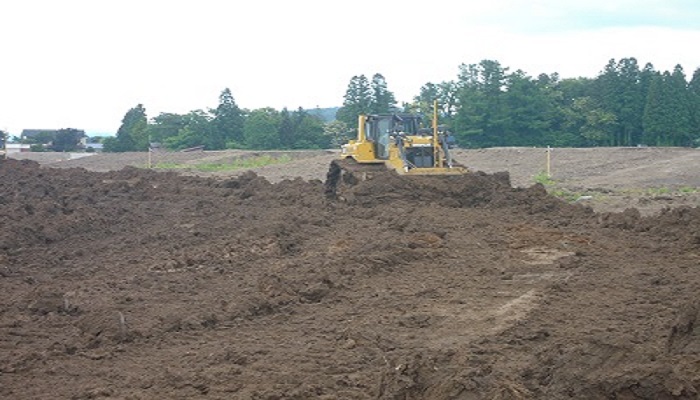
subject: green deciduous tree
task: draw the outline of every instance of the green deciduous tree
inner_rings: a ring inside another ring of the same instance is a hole
[[[426,115],[432,115],[434,103],[437,100],[439,109],[438,110],[440,115],[447,118],[451,117],[455,110],[457,103],[457,89],[456,84],[452,81],[436,84],[428,82],[420,88],[419,95],[413,98],[413,103],[410,104],[410,110],[416,112]]]
[[[336,148],[346,143],[351,139],[353,139],[353,129],[343,122],[338,120],[336,120],[325,124],[323,130],[324,128],[324,134],[330,146]]]
[[[187,115],[184,115],[172,113],[162,113],[152,119],[152,124],[149,125],[149,130],[151,138],[151,142],[161,143],[165,143],[168,138],[177,136],[181,129],[187,125],[188,121]]]
[[[178,131],[176,135],[168,137],[164,141],[167,148],[174,149],[183,149],[201,146],[211,145],[211,140],[213,127],[211,122],[212,118],[210,114],[202,110],[194,110],[183,116],[182,121],[183,125]]]
[[[248,148],[255,149],[273,149],[280,148],[280,141],[279,132],[281,119],[279,112],[272,108],[262,108],[251,111],[246,118],[244,125],[244,129],[245,143]]]
[[[285,107],[279,114],[279,138],[280,146],[285,149],[301,149],[326,148],[330,142],[328,138],[324,135],[323,122],[319,117],[313,115],[301,108],[291,113]]]
[[[412,103],[404,105],[404,112],[419,113],[425,116],[427,125],[432,124],[432,116],[434,112],[434,105],[437,100],[439,123],[450,128],[453,126],[453,118],[459,107],[457,84],[453,81],[444,81],[438,84],[428,82],[420,88],[419,95],[414,97]]]
[[[105,141],[104,146],[104,151],[113,152],[121,152],[142,150],[146,150],[148,146],[147,118],[145,109],[142,104],[138,104],[137,106],[129,110],[125,115],[115,137]]]
[[[594,99],[588,96],[575,98],[569,108],[564,109],[564,131],[560,134],[570,133],[574,135],[567,144],[571,146],[598,146],[605,145],[608,140],[612,127],[615,126],[616,118],[614,114],[606,111],[596,103]]]
[[[292,147],[296,149],[316,149],[327,148],[330,144],[329,138],[324,135],[324,126],[322,120],[315,116],[311,115],[300,107],[292,116],[294,141]]]
[[[79,148],[81,139],[84,137],[84,133],[79,130],[71,128],[65,128],[67,129],[62,129],[56,132],[56,134],[53,140],[52,149],[57,152],[74,151]]]
[[[42,131],[37,133],[37,134],[27,138],[23,138],[21,141],[22,144],[39,145],[48,145],[54,140],[55,132],[46,130],[48,131]]]

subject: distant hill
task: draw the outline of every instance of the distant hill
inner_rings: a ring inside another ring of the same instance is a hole
[[[326,108],[322,108],[306,109],[306,111],[311,115],[313,115],[319,118],[324,122],[333,122],[336,118],[336,113],[340,107],[330,107]]]

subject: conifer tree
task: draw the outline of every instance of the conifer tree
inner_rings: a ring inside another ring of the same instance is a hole
[[[210,149],[223,149],[229,147],[236,147],[242,144],[244,139],[243,124],[244,126],[244,117],[243,112],[238,106],[229,88],[225,88],[219,96],[219,105],[212,112],[214,116],[213,121],[212,137],[210,141]]]
[[[695,70],[695,71],[688,85],[689,103],[690,108],[692,144],[696,147],[700,146],[700,68]]]
[[[350,127],[357,127],[357,119],[360,114],[366,114],[370,113],[372,104],[372,94],[369,82],[364,74],[352,77],[348,85],[344,98],[343,106],[336,112],[336,118]]]
[[[396,107],[396,102],[394,94],[388,90],[387,83],[383,75],[378,73],[373,76],[370,86],[372,96],[371,98],[370,113],[375,114],[386,114],[395,111]]]

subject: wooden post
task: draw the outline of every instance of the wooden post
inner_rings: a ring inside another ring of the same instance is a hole
[[[551,147],[549,146],[548,145],[546,155],[547,153],[546,160],[546,169],[547,177],[550,178],[551,178]]]
[[[438,114],[438,101],[434,99],[433,108],[433,118],[432,122],[433,140],[433,153],[434,167],[443,168],[442,160],[439,156],[438,126],[438,120],[437,122]]]
[[[7,132],[8,131],[3,130],[2,132],[3,140],[3,157],[6,161],[8,159],[7,148],[7,143],[9,135]]]
[[[151,138],[149,134],[148,139],[148,150],[147,148],[148,155],[148,159],[147,168],[150,169],[152,168],[152,149]]]

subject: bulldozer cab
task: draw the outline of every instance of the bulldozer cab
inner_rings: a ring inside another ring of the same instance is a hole
[[[403,114],[389,114],[385,115],[369,115],[366,120],[365,131],[368,139],[374,143],[376,147],[375,152],[377,157],[385,160],[389,158],[389,150],[391,138],[400,135],[417,135],[421,130],[421,125],[422,119],[419,115]]]

